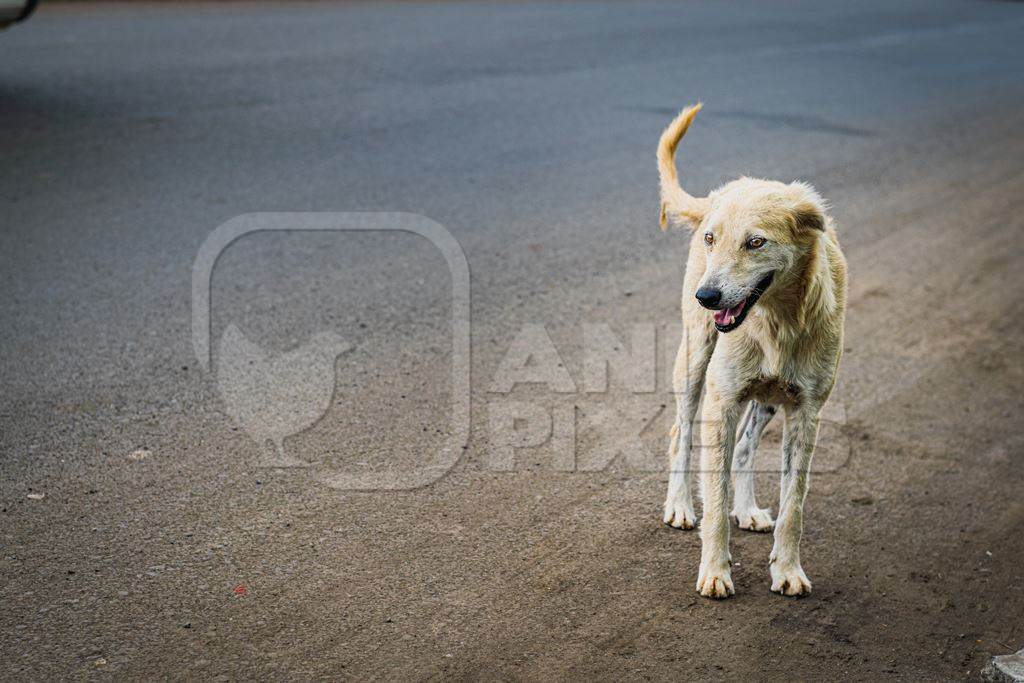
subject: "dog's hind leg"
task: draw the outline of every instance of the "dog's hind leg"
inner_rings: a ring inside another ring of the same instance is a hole
[[[733,458],[734,500],[730,517],[742,529],[760,532],[772,531],[774,524],[770,510],[759,508],[755,500],[754,460],[762,432],[776,413],[776,406],[751,401],[741,423],[739,439]]]
[[[693,529],[696,523],[691,490],[691,461],[693,426],[704,382],[706,369],[715,345],[716,338],[713,331],[694,325],[695,331],[685,328],[675,362],[674,385],[677,401],[677,408],[675,422],[672,428],[668,455],[670,464],[669,484],[663,512],[663,522],[676,528]]]

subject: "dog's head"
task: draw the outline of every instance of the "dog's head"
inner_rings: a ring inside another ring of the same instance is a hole
[[[728,183],[704,198],[693,197],[683,191],[677,180],[674,161],[675,148],[699,109],[699,105],[683,111],[663,133],[658,155],[662,186],[662,226],[669,216],[699,232],[706,255],[706,268],[695,294],[701,305],[714,311],[715,326],[721,332],[728,332],[742,325],[749,311],[774,284],[786,283],[798,278],[806,257],[824,230],[826,223],[824,201],[809,185],[744,178]]]
[[[715,311],[715,325],[720,332],[728,332],[740,326],[749,311],[776,281],[789,282],[801,274],[807,255],[825,227],[825,214],[822,200],[813,189],[802,183],[784,184],[779,182],[742,178],[726,185],[711,194],[707,212],[695,227],[702,239],[706,257],[706,268],[695,295],[702,306]]]

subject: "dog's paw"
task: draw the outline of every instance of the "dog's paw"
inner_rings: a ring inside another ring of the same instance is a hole
[[[784,565],[773,561],[770,565],[770,571],[772,579],[771,591],[788,596],[805,596],[810,594],[812,586],[810,581],[799,564]]]
[[[749,508],[742,510],[733,510],[730,514],[731,519],[742,529],[757,532],[768,532],[774,530],[774,522],[769,509]]]
[[[664,505],[663,520],[664,523],[675,528],[688,530],[694,528],[696,524],[696,517],[691,504],[667,500]]]
[[[703,596],[718,599],[722,599],[734,594],[735,590],[730,571],[728,568],[717,570],[706,569],[702,567],[700,571],[696,586],[696,590]]]

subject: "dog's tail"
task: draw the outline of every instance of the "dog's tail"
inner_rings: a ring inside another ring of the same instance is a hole
[[[657,151],[657,156],[660,184],[661,204],[659,222],[662,230],[666,230],[668,217],[696,225],[701,221],[707,210],[708,198],[697,198],[690,195],[683,190],[679,182],[674,159],[677,147],[696,115],[702,109],[702,103],[698,103],[682,110],[666,128],[660,138]]]

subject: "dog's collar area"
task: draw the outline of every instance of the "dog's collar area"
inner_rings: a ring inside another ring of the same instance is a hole
[[[774,277],[774,271],[764,276],[755,286],[752,290],[751,293],[745,300],[735,307],[739,309],[730,324],[720,324],[716,319],[715,327],[719,332],[726,333],[736,329],[742,324],[749,312],[770,285]]]

